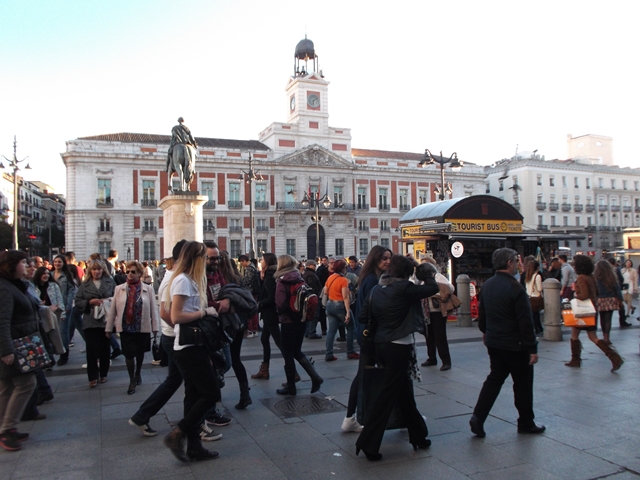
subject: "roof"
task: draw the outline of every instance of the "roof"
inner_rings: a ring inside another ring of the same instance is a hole
[[[454,205],[460,201],[461,201],[468,197],[462,197],[453,199],[423,204],[413,208],[400,219],[400,222],[405,222],[416,221],[438,217],[444,217],[445,213]]]
[[[489,195],[474,195],[467,197],[462,197],[441,201],[423,204],[415,207],[405,214],[400,220],[400,224],[429,220],[438,222],[442,222],[446,219],[479,219],[488,218],[492,220],[512,220],[523,221],[523,216],[512,205],[496,197]]]
[[[169,144],[171,139],[170,135],[127,133],[123,133],[107,134],[83,137],[79,137],[78,140],[87,140],[117,142],[126,143]],[[253,150],[270,150],[267,146],[256,140],[242,140],[222,139],[199,137],[195,137],[199,147],[223,148]]]
[[[352,148],[351,150],[353,157],[364,157],[383,158],[388,159],[411,160],[415,160],[419,161],[423,158],[424,154],[404,152],[390,151],[380,150],[360,149]]]

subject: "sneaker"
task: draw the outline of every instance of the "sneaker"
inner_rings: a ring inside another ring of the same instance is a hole
[[[326,356],[325,361],[328,362],[339,360],[333,355],[327,357]]]
[[[79,352],[82,353],[86,353],[86,349],[83,349]]]
[[[337,338],[336,341],[339,342],[346,342],[346,338],[341,336]]]
[[[190,460],[195,461],[206,460],[210,460],[215,459],[219,457],[219,453],[216,451],[211,451],[204,448],[200,445],[193,447],[189,445],[187,448],[187,455]]]
[[[153,365],[159,365],[161,364],[161,360],[152,360],[151,363]]]
[[[347,356],[348,359],[359,359],[360,357],[359,353],[353,352],[354,353],[349,353]]]
[[[225,426],[230,424],[232,420],[218,412],[206,419],[206,422],[215,426]]]
[[[82,364],[81,368],[86,369],[87,369],[87,365],[88,366],[85,362],[85,364]]]
[[[310,335],[309,334],[308,339],[314,340],[316,339],[320,339],[324,338],[322,336],[317,334],[318,333],[314,333]]]
[[[200,437],[202,441],[216,441],[222,438],[222,434],[216,434],[212,429],[207,426],[206,421],[201,425]]]
[[[8,451],[15,451],[19,450],[23,447],[18,440],[16,430],[12,429],[3,433],[0,437],[0,447]]]
[[[157,436],[158,432],[150,427],[148,423],[147,424],[139,425],[132,420],[134,419],[129,419],[128,421],[129,425],[134,426],[140,429],[144,436],[150,437]]]
[[[74,347],[75,345],[74,341],[72,340],[70,340],[69,343],[69,347]]]
[[[354,415],[351,417],[345,417],[342,423],[341,429],[345,432],[354,432],[359,433],[363,431],[363,426],[359,424]]]

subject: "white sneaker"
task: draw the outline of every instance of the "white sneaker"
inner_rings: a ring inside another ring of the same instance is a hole
[[[161,364],[161,360],[153,360],[151,361],[152,365],[159,365]]]
[[[82,364],[81,368],[86,369],[87,369],[88,364],[87,366],[87,364]]]
[[[206,422],[205,422],[201,425],[200,430],[200,436],[201,440],[206,441],[216,441],[221,439],[222,438],[222,434],[216,434],[212,429],[207,426]]]
[[[359,424],[355,417],[355,413],[352,417],[345,417],[342,423],[341,429],[345,432],[354,432],[359,433],[363,431],[363,426]]]

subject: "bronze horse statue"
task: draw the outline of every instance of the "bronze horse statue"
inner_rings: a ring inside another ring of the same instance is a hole
[[[178,175],[180,182],[180,191],[189,191],[191,183],[193,179],[195,168],[196,150],[192,145],[177,143],[173,148],[167,162],[167,169],[169,181],[169,189],[172,190],[172,178],[174,174]]]

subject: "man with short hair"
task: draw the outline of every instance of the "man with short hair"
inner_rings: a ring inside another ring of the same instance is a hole
[[[576,277],[575,273],[572,267],[568,262],[568,258],[565,254],[558,255],[561,265],[561,298],[572,300],[574,295],[573,293],[572,284],[575,283]]]
[[[35,256],[33,257],[32,257],[34,264],[36,268],[39,268],[44,266],[44,262],[41,256]]]
[[[359,265],[358,260],[356,256],[353,255],[348,257],[348,260],[347,273],[352,273],[359,277],[360,273],[362,269],[361,265]]]
[[[478,325],[483,334],[483,342],[487,348],[490,359],[490,372],[484,383],[469,423],[473,433],[482,439],[486,435],[483,426],[506,378],[511,375],[513,381],[514,403],[519,413],[517,433],[542,433],[546,428],[542,425],[537,425],[534,420],[533,403],[533,366],[538,360],[536,339],[528,295],[515,278],[518,268],[518,256],[516,251],[508,248],[501,248],[493,252],[492,259],[495,275],[485,282],[480,292],[479,315]]]
[[[305,269],[302,276],[305,281],[311,288],[316,295],[320,296],[322,288],[320,281],[315,272],[316,268],[316,261],[310,259],[305,262]],[[313,339],[322,339],[322,336],[317,334],[318,315],[319,313],[317,309],[314,320],[307,322],[307,327],[306,338]]]

